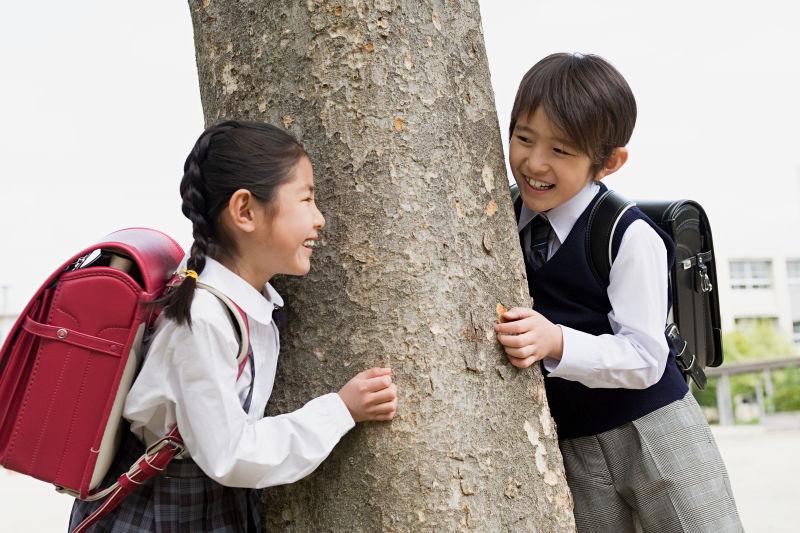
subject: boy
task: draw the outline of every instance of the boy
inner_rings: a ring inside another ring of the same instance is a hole
[[[625,147],[635,125],[636,103],[629,86],[617,70],[597,55],[554,54],[537,63],[522,79],[512,111],[509,148],[510,165],[522,198],[518,224],[534,308],[513,308],[494,329],[512,364],[522,369],[542,360],[548,400],[557,428],[568,481],[574,500],[578,531],[625,532],[640,528],[647,532],[712,531],[716,533],[742,531],[728,477],[706,421],[680,373],[664,333],[668,309],[668,268],[674,256],[672,241],[636,208],[624,216],[615,232],[618,247],[607,288],[595,280],[585,254],[588,215],[600,193],[608,189],[598,181],[623,167],[629,155]]]

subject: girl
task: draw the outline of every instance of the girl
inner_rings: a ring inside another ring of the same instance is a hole
[[[312,169],[307,153],[292,136],[273,126],[255,123],[227,121],[208,128],[200,137],[186,161],[180,187],[183,214],[192,221],[194,238],[182,283],[162,299],[163,310],[139,374],[125,402],[124,415],[131,427],[103,486],[111,483],[139,457],[145,448],[167,433],[176,422],[185,443],[188,457],[172,462],[163,474],[147,482],[95,525],[93,531],[261,531],[259,488],[293,482],[313,471],[355,422],[393,419],[397,405],[396,389],[388,368],[373,368],[356,375],[338,392],[318,397],[296,411],[275,417],[262,416],[273,386],[279,348],[278,330],[272,313],[284,303],[268,281],[276,274],[303,275],[308,272],[314,247],[325,220],[315,205]],[[248,317],[252,358],[237,381],[239,341],[226,307],[208,291],[195,287],[199,281],[229,296]],[[100,504],[75,500],[69,528],[75,527]]]

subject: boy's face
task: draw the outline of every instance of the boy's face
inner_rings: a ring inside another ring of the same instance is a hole
[[[564,203],[573,197],[592,179],[590,158],[575,148],[555,127],[540,105],[534,113],[518,117],[509,145],[509,154],[510,166],[525,205],[530,209],[537,212],[545,212]]]

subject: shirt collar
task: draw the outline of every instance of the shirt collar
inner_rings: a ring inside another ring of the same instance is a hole
[[[268,282],[261,293],[243,279],[215,260],[210,258],[206,258],[206,264],[199,276],[199,281],[218,290],[227,296],[235,303],[251,318],[263,324],[271,323],[273,310],[284,305],[283,299]]]
[[[599,184],[593,181],[591,181],[574,196],[562,204],[549,210],[545,213],[560,243],[563,243],[569,234],[577,220],[586,209],[600,188]],[[539,213],[529,209],[523,203],[518,224],[518,231],[521,232]]]

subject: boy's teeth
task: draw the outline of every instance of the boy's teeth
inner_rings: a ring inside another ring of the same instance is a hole
[[[312,248],[316,246],[316,241],[315,241],[311,239],[304,241],[303,245],[308,247],[312,247]]]
[[[554,187],[554,184],[550,184],[543,182],[538,181],[528,177],[527,181],[530,186],[536,189],[545,190]]]

